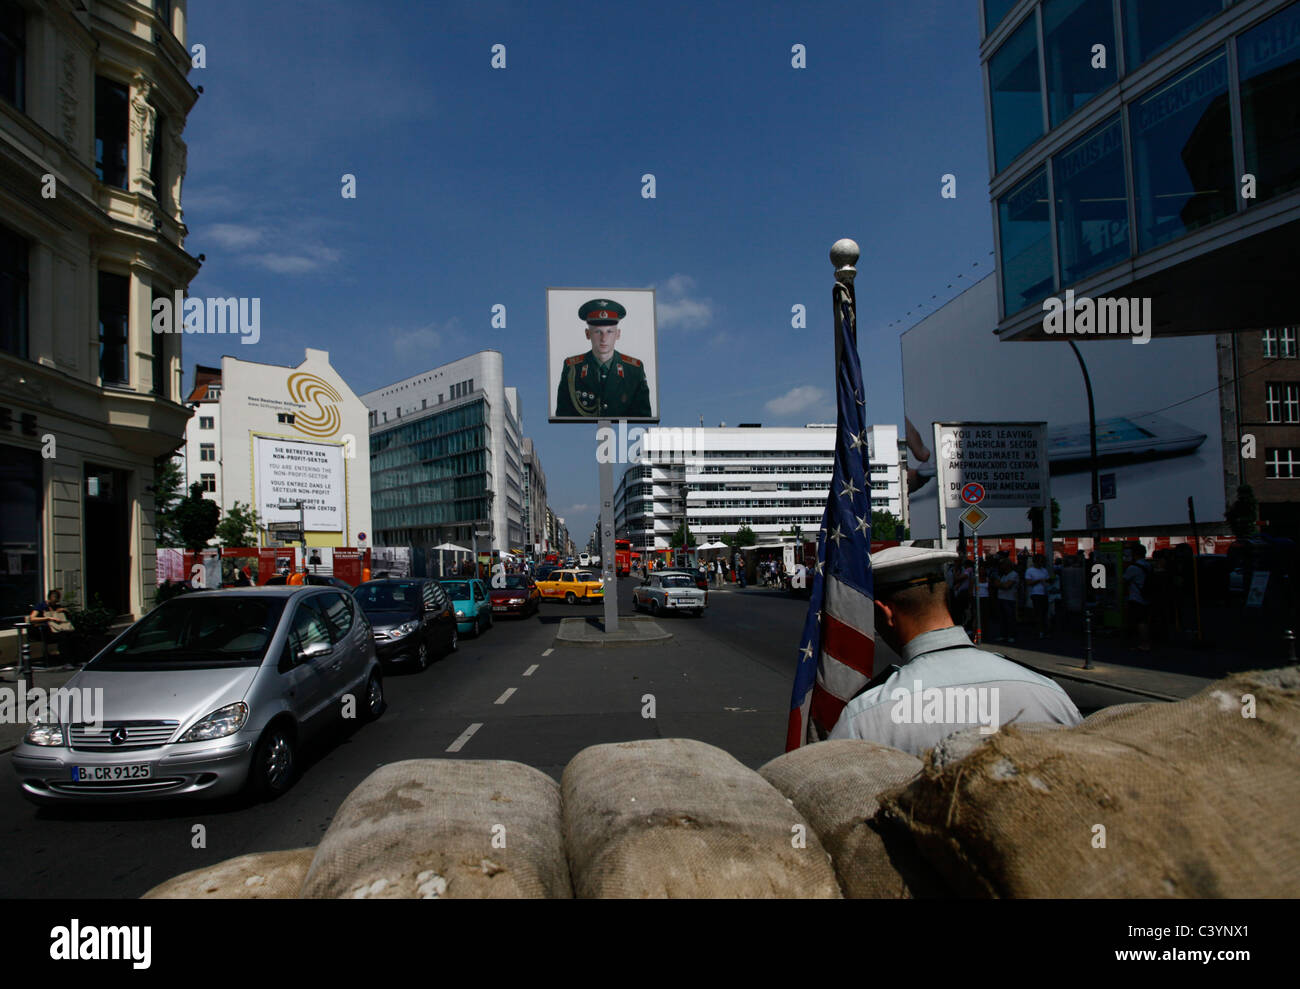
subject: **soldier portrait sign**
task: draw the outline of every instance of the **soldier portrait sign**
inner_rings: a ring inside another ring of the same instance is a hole
[[[606,419],[658,423],[657,360],[654,289],[580,289],[552,288],[547,290],[549,395],[549,422],[570,422]]]

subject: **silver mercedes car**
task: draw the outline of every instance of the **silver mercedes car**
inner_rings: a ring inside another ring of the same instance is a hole
[[[11,758],[23,794],[35,803],[98,802],[184,796],[215,798],[248,789],[257,797],[275,797],[293,785],[299,744],[311,733],[353,717],[364,722],[379,717],[384,706],[381,672],[369,623],[349,594],[321,585],[229,589],[188,594],[162,603],[112,642],[64,686],[65,695],[83,699],[81,721],[66,717],[33,724]]]

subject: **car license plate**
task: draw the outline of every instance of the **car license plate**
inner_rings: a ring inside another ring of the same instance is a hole
[[[149,778],[151,768],[149,764],[137,764],[133,765],[72,767],[72,781],[110,781]]]
[[[492,610],[495,611],[504,611],[508,610],[506,605],[493,605]]]

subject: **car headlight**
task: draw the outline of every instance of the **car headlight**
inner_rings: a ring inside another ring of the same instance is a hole
[[[417,621],[411,621],[402,624],[394,629],[393,633],[395,637],[403,637],[411,634],[420,628],[420,623]]]
[[[244,702],[237,702],[217,710],[194,725],[179,738],[178,742],[200,742],[224,737],[237,733],[248,720],[249,708]]]
[[[462,619],[466,616],[463,610],[457,609],[455,614],[458,619]]]
[[[23,740],[28,744],[39,746],[64,746],[64,733],[62,724],[50,723],[37,723],[28,728]]]

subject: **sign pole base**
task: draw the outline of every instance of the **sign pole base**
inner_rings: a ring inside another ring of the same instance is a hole
[[[609,458],[602,458],[600,439],[612,430],[612,422],[606,418],[598,421],[597,442],[597,456],[599,469],[600,525],[600,547],[602,574],[604,581],[604,629],[606,634],[618,632],[617,570],[615,552],[613,498],[614,494],[613,465]]]

